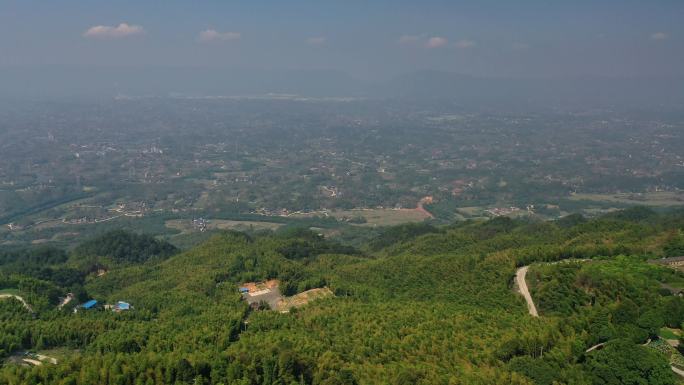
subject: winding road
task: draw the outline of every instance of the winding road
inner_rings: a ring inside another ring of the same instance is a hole
[[[526,282],[526,276],[529,266],[524,266],[519,268],[516,272],[516,283],[518,287],[520,294],[522,294],[526,301],[528,309],[530,315],[534,317],[539,317],[538,312],[531,296]]]
[[[434,215],[431,213],[426,209],[424,207],[425,204],[429,204],[433,202],[433,200],[432,196],[427,196],[420,199],[417,205],[416,210],[422,213],[431,219],[434,219]]]
[[[517,269],[515,278],[519,293],[525,298],[530,315],[534,317],[539,317],[537,309],[530,294],[526,281],[526,275],[528,271],[530,266],[528,265]],[[561,263],[582,262],[590,261],[590,259],[568,259],[547,263],[553,265]]]
[[[529,266],[524,266],[517,269],[515,278],[518,289],[521,295],[525,298],[527,305],[529,313],[532,317],[539,317],[537,310],[529,291],[526,281],[526,276]],[[605,342],[593,346],[586,350],[585,353],[589,353],[590,352],[601,348],[605,346]],[[684,371],[671,365],[671,370],[675,373],[681,377],[684,377]],[[649,340],[643,345],[647,345],[651,341],[650,337]]]
[[[26,309],[30,312],[33,313],[33,311],[29,304],[21,297],[17,295],[9,294],[0,294],[0,299],[9,298],[14,298],[21,302]]]
[[[684,371],[675,367],[676,366],[671,366],[671,370],[677,374],[682,377],[684,377]]]

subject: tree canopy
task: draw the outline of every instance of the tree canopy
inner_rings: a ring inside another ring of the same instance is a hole
[[[684,318],[684,299],[671,295],[671,289],[684,288],[684,274],[646,261],[664,256],[672,235],[681,230],[684,217],[670,214],[630,214],[542,223],[507,219],[462,222],[440,227],[412,226],[384,229],[355,249],[308,230],[296,229],[247,235],[237,232],[222,232],[191,250],[180,252],[153,237],[118,231],[85,242],[73,251],[15,250],[4,254],[0,268],[0,290],[22,296],[33,308],[33,314],[14,298],[0,300],[0,358],[5,359],[27,350],[56,355],[59,363],[28,367],[7,362],[0,367],[0,383],[17,384],[340,384],[552,384],[676,384],[666,354],[642,344],[657,337],[662,326],[680,327]],[[336,296],[319,299],[288,313],[250,308],[237,291],[244,282],[278,279],[282,294],[289,295],[327,286]],[[77,288],[82,299],[93,298],[106,305],[126,300],[134,308],[127,312],[71,310],[79,300],[58,309],[59,301]],[[527,280],[542,317],[532,318],[512,284],[517,267],[532,263]],[[97,257],[109,265],[105,275],[93,274],[82,261]],[[603,344],[601,349],[584,352],[595,344]]]

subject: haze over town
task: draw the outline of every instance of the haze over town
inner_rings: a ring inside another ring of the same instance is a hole
[[[0,0],[0,385],[489,385],[684,385],[684,5],[682,1],[325,0],[204,1]]]

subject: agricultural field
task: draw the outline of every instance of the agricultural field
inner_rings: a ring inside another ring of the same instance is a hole
[[[422,221],[433,216],[442,223],[490,216],[488,209],[507,216],[525,215],[526,207],[534,206],[535,217],[553,220],[571,212],[597,215],[632,205],[681,206],[684,176],[681,165],[682,123],[676,116],[653,119],[600,110],[588,116],[571,114],[493,114],[454,107],[425,107],[399,101],[379,101],[370,109],[362,101],[310,103],[280,100],[187,100],[163,98],[132,102],[101,103],[75,103],[67,107],[28,102],[18,111],[10,108],[4,116],[8,131],[0,131],[0,142],[5,146],[0,165],[0,245],[29,245],[33,242],[73,246],[80,238],[103,232],[115,226],[168,237],[188,227],[164,222],[202,217],[228,221],[214,223],[212,229],[275,229],[273,224],[326,213],[346,224],[379,227]],[[595,141],[598,130],[611,141]],[[653,137],[669,138],[651,147]],[[504,213],[513,206],[521,211]],[[78,117],[90,116],[88,123]],[[415,129],[424,133],[416,138]]]
[[[392,226],[406,223],[419,222],[430,219],[429,215],[422,211],[417,209],[382,209],[377,208],[373,209],[334,210],[325,213],[341,221],[356,225],[377,227],[384,226]],[[293,217],[310,217],[316,215],[321,215],[321,213],[313,214],[294,214]]]
[[[282,224],[278,223],[255,221],[240,221],[216,219],[212,219],[206,221],[206,230],[229,230],[244,231],[267,230],[275,230],[282,226]],[[177,219],[165,221],[165,226],[171,229],[177,230],[183,233],[197,231],[197,228],[193,224],[193,220],[186,220]]]
[[[680,192],[669,192],[624,193],[610,194],[598,194],[582,193],[572,194],[569,199],[575,201],[582,201],[605,202],[626,205],[660,206],[660,207],[679,206],[684,205],[684,193]]]

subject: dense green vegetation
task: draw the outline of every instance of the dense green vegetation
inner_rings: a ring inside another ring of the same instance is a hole
[[[179,252],[160,240],[125,232],[110,233],[86,242],[69,253],[44,249],[7,251],[0,259],[0,290],[18,290],[36,309],[33,315],[14,299],[0,300],[0,355],[3,359],[22,350],[62,349],[59,363],[26,368],[7,361],[0,369],[0,384],[379,384],[569,384],[677,384],[666,355],[641,344],[656,338],[662,326],[679,328],[684,320],[684,299],[670,294],[671,289],[684,288],[684,275],[646,260],[666,256],[684,227],[684,213],[657,214],[648,210],[634,209],[590,220],[575,216],[551,223],[503,218],[487,221],[466,221],[447,226],[411,225],[379,230],[354,248],[335,243],[310,230],[289,228],[276,232],[241,233],[224,231],[189,251]],[[280,279],[282,292],[289,295],[318,287],[328,286],[336,294],[285,314],[250,309],[236,292],[241,282]],[[71,312],[70,308],[56,309],[56,298],[69,292],[71,283],[43,274],[36,266],[77,270],[85,292],[102,303],[131,302],[133,311],[117,313],[101,310]],[[533,263],[527,280],[543,317],[529,317],[523,299],[513,290],[512,279],[518,266]],[[109,272],[99,277],[91,272],[93,258]],[[602,348],[586,353],[587,348],[603,342]]]
[[[165,258],[173,254],[178,250],[175,247],[168,243],[160,241],[150,236],[137,234],[120,230],[114,230],[92,239],[82,244],[74,251],[76,255],[83,256],[100,256],[110,258],[119,262],[126,262],[139,263],[144,262],[153,257]]]

